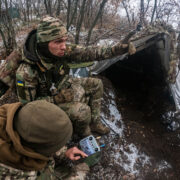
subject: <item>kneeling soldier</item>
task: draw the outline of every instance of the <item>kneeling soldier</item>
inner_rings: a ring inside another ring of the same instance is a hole
[[[55,105],[44,100],[37,100],[29,103],[22,107],[21,103],[6,104],[0,107],[0,179],[31,179],[29,180],[41,178],[46,176],[46,179],[56,179],[53,169],[53,162],[52,155],[61,149],[67,142],[71,138],[72,132],[72,125],[70,120],[66,113],[59,108]],[[72,160],[77,160],[81,157],[87,157],[87,155],[76,147],[74,147],[69,149],[61,155],[62,158],[66,157]]]

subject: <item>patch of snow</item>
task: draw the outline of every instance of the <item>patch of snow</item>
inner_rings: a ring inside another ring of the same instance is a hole
[[[112,99],[115,99],[115,96],[113,92],[111,91],[110,90],[109,94]]]
[[[138,172],[138,170],[135,170],[134,165],[136,162],[137,157],[138,159],[138,152],[136,147],[132,146],[132,144],[130,144],[129,147],[131,146],[131,152],[133,153],[131,153],[124,151],[123,145],[121,148],[122,153],[123,152],[127,159],[124,163],[123,161],[121,165],[123,169],[127,172],[131,172],[133,174],[137,174]]]
[[[149,157],[143,153],[140,153],[136,146],[133,144],[125,145],[127,146],[116,144],[117,145],[109,144],[113,147],[112,151],[116,152],[114,153],[112,153],[111,158],[115,160],[116,164],[123,168],[126,172],[131,174],[138,175],[139,175],[140,171],[138,170],[140,169],[147,165],[151,165],[150,158],[151,157]],[[140,166],[141,168],[138,167]]]
[[[112,148],[113,152],[115,149],[115,153],[112,153],[111,155],[112,159],[114,159],[117,165],[118,164],[120,167],[122,164],[122,160],[123,162],[122,157],[120,150],[121,152],[121,147],[123,147],[118,144],[114,144],[116,145],[113,145],[113,150]],[[111,143],[110,146],[112,146]]]
[[[174,131],[177,130],[180,126],[179,122],[173,121],[172,120],[171,124],[168,125],[167,129],[172,130],[170,131]]]
[[[103,113],[101,116],[101,117],[104,121],[105,119],[105,121],[110,127],[112,129],[118,134],[120,135],[120,138],[122,136],[124,127],[125,126],[121,125],[123,127],[119,128],[121,127],[117,127],[117,121],[115,120],[112,122],[106,119],[106,117]],[[111,134],[113,134],[115,133],[111,131]]]
[[[109,95],[110,95],[112,99],[111,98],[110,103],[106,104],[107,108],[108,110],[109,108],[109,112],[110,113],[106,114],[102,112],[101,115],[101,119],[107,123],[110,127],[111,128],[118,134],[120,135],[120,138],[123,134],[124,126],[122,119],[122,118],[118,109],[117,110],[117,106],[115,100],[114,101],[115,96],[113,92],[111,91],[110,90]],[[121,124],[121,127],[119,127],[118,123]],[[113,133],[112,131],[111,134]]]
[[[114,40],[110,39],[101,39],[103,40],[98,40],[100,41],[96,44],[99,46],[105,46],[112,45],[114,42]]]
[[[16,41],[19,42],[24,42],[27,36],[27,34],[22,34],[24,35],[18,35],[20,36],[16,37]]]
[[[70,26],[68,31],[72,34],[75,35],[76,33],[76,27],[72,25]]]
[[[143,167],[145,166],[143,165],[150,164],[150,158],[146,155],[144,153],[140,154],[137,148],[134,144],[131,144],[126,147],[127,148],[130,150],[127,152],[125,151],[122,145],[121,149],[122,151],[127,158],[127,162],[124,162],[122,166],[124,169],[124,170],[133,174],[139,174],[139,170],[138,169],[140,168],[136,169],[135,165],[136,166],[138,160],[140,161],[141,167]]]
[[[76,31],[76,27],[73,25],[72,24],[69,28],[69,31],[71,31],[75,32]]]
[[[161,172],[162,171],[165,169],[173,168],[172,167],[169,163],[164,160],[162,160],[158,166],[157,171]]]
[[[86,36],[87,34],[87,32],[80,32],[80,36]]]
[[[110,156],[111,156],[111,158],[115,163],[117,165],[121,167],[128,173],[136,175],[139,175],[141,167],[143,167],[147,165],[151,165],[150,158],[146,154],[142,153],[140,153],[137,147],[133,144],[127,144],[125,137],[124,139],[123,131],[125,127],[124,123],[123,123],[121,115],[117,107],[115,100],[115,95],[114,93],[111,89],[108,93],[108,97],[110,97],[110,102],[108,103],[104,103],[104,107],[105,105],[107,109],[108,107],[109,112],[105,112],[101,114],[101,118],[116,132],[118,133],[123,141],[121,144],[113,142],[111,137],[111,142],[109,142],[110,147],[112,152]],[[114,133],[112,131],[110,135],[108,138]],[[120,123],[121,127],[118,127]]]
[[[17,21],[16,24],[17,26],[21,27],[23,25],[23,21]]]
[[[0,62],[0,66],[3,66],[5,64],[6,60],[1,60]]]
[[[38,17],[35,15],[30,16],[33,18],[31,19],[36,19]]]

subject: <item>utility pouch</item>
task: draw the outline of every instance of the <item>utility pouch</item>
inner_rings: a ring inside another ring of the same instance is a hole
[[[67,102],[72,102],[74,98],[74,93],[72,88],[68,88],[68,89],[65,88],[60,91],[62,92],[60,92],[66,103]]]
[[[69,80],[69,76],[68,75],[64,77],[62,81],[61,81],[57,87],[58,87],[58,92],[60,93],[56,96],[60,96],[62,100],[61,101],[60,103],[63,103],[72,102],[74,98],[74,91],[72,87],[70,82],[67,80]]]
[[[71,87],[71,83],[69,82],[68,81],[69,77],[67,74],[62,80],[60,83],[59,81],[57,86],[56,86],[58,91],[60,92],[61,89],[67,89]]]

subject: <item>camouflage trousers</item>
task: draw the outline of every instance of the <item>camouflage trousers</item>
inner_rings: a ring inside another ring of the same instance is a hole
[[[48,163],[47,165],[43,170],[39,171],[27,171],[16,169],[6,165],[0,163],[0,179],[3,180],[54,180],[58,179],[55,175],[54,170],[54,166],[55,164],[53,159],[51,159]]]
[[[101,120],[100,119],[101,101],[103,94],[103,85],[101,80],[97,78],[71,78],[68,80],[71,84],[71,88],[73,89],[73,98],[72,102],[58,104],[59,107],[65,111],[68,115],[72,122],[74,127],[74,131],[79,133],[83,133],[83,132],[90,123],[96,123]]]

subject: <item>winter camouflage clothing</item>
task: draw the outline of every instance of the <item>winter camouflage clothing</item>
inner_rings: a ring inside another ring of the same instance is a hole
[[[176,80],[177,73],[176,71],[178,60],[179,62],[178,55],[178,46],[176,34],[172,26],[162,22],[156,22],[152,25],[148,25],[144,27],[143,28],[142,30],[134,34],[128,41],[130,42],[134,42],[138,40],[141,40],[141,38],[151,35],[161,34],[169,39],[170,60],[168,66],[166,67],[167,75],[167,82],[174,84]]]
[[[46,179],[51,180],[56,180],[57,178],[54,171],[54,161],[52,158],[47,164],[45,168],[44,168],[40,171],[26,171],[18,169],[16,169],[6,165],[0,163],[0,179],[12,180],[16,179],[17,180],[42,180]]]
[[[127,45],[125,48],[122,44],[118,44],[112,47],[111,46],[107,47],[92,46],[86,47],[81,46],[72,44],[71,45],[67,45],[67,49],[65,53],[65,56],[62,57],[62,60],[66,60],[66,61],[75,63],[80,62],[86,62],[102,60],[110,58],[114,56],[122,54],[126,52],[127,52]]]
[[[53,40],[63,38],[61,37],[67,36],[67,31],[65,27],[61,21],[59,19],[48,16],[44,18],[40,23],[37,28],[37,43],[48,42]]]

